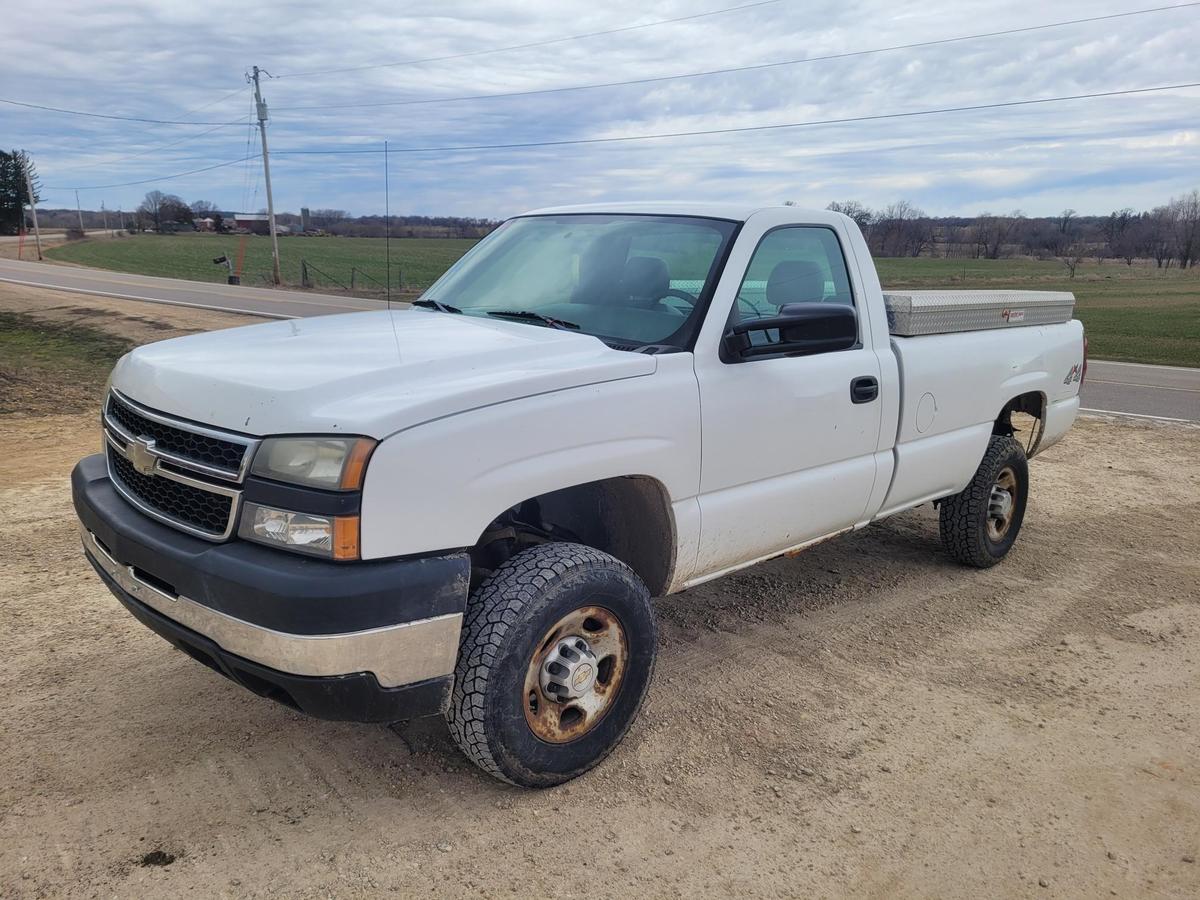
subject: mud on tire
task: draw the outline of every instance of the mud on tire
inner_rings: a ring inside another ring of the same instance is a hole
[[[546,543],[524,550],[498,567],[471,596],[465,616],[452,697],[447,719],[452,737],[464,754],[491,776],[526,787],[548,787],[570,780],[600,763],[622,739],[639,710],[653,672],[657,645],[657,625],[646,586],[626,565],[607,554],[577,543]],[[581,609],[600,609],[620,631],[626,655],[602,714],[578,736],[552,743],[540,737],[526,712],[528,703],[554,703],[543,694],[533,698],[529,689],[531,665],[544,656],[559,623]]]
[[[992,436],[981,463],[970,483],[960,493],[944,499],[940,504],[939,527],[941,540],[948,552],[963,564],[980,568],[990,567],[1004,558],[1015,542],[1023,521],[1029,490],[1028,465],[1024,450],[1013,436]],[[997,490],[1010,496],[1009,502],[996,494]]]

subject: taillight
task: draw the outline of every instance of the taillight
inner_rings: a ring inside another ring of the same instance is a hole
[[[1088,339],[1085,333],[1083,340],[1083,361],[1080,378],[1080,384],[1081,388],[1086,377],[1088,361]]]

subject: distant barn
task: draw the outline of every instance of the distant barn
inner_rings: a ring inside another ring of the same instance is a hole
[[[234,229],[239,231],[243,230],[250,233],[264,235],[269,234],[269,217],[265,214],[250,214],[234,213]]]

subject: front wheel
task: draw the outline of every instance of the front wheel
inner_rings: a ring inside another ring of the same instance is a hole
[[[646,586],[627,566],[606,553],[578,544],[546,543],[518,553],[495,570],[470,598],[463,628],[448,721],[451,734],[463,753],[491,776],[525,787],[548,787],[570,780],[598,764],[622,739],[640,707],[652,675],[657,647],[657,626]]]
[[[980,568],[992,567],[1006,556],[1014,543],[1022,525],[1029,491],[1028,463],[1023,447],[1011,436],[992,436],[984,457],[971,482],[960,493],[944,499],[940,504],[939,527],[942,542],[951,555],[964,564]]]

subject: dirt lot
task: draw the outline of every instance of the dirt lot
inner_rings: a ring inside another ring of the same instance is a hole
[[[53,385],[42,402],[0,420],[0,677],[0,897],[698,896],[1198,896],[1200,889],[1200,567],[1194,528],[1200,516],[1200,430],[1087,421],[1033,466],[1033,497],[1021,541],[1007,563],[983,573],[955,567],[938,549],[935,517],[929,507],[658,603],[664,625],[659,669],[642,717],[622,747],[600,769],[566,787],[535,794],[495,783],[464,762],[437,720],[389,728],[316,722],[248,694],[173,649],[128,617],[80,558],[67,487],[70,464],[99,445],[94,412],[55,413]],[[92,318],[118,333],[142,327],[121,317],[166,321],[171,328],[227,326],[231,317],[42,293],[40,316],[85,304],[110,311]]]

